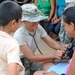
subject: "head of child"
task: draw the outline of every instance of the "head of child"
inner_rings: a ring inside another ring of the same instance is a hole
[[[16,3],[12,1],[5,1],[1,3],[0,6],[0,30],[5,31],[10,34],[11,32],[15,32],[16,30],[19,26],[22,15],[22,10],[20,6]]]
[[[65,29],[69,34],[72,38],[75,38],[75,6],[74,6],[67,8],[63,13],[63,17],[62,15],[64,25],[65,27]]]
[[[38,9],[36,5],[32,4],[26,4],[22,5],[23,14],[22,19],[23,23],[24,21],[25,26],[29,31],[33,31],[37,29],[38,27],[39,20],[40,21],[44,19],[47,19],[49,17],[45,16],[44,15],[39,9]]]

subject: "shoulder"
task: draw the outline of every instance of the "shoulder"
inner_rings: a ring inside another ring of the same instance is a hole
[[[39,24],[38,26],[38,30],[39,34],[41,34],[42,37],[46,36],[47,34],[43,27]]]
[[[38,25],[38,29],[41,30],[42,29],[43,31],[43,27],[39,24]]]

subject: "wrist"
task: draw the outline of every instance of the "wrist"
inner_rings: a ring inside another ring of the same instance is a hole
[[[52,57],[50,61],[52,63],[54,63],[55,57],[55,51],[52,55]]]
[[[52,63],[54,63],[55,58],[54,58],[49,61]]]

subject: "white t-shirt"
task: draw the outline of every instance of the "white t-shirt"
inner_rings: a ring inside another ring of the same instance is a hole
[[[20,27],[16,32],[15,32],[13,37],[18,41],[19,45],[28,45],[34,53],[36,49],[36,47],[33,37],[29,35],[29,33],[33,35],[35,34],[35,36],[34,36],[37,43],[38,43],[41,38],[46,36],[47,34],[44,29],[43,29],[41,25],[38,25],[38,29],[36,31],[32,32],[28,31],[25,27],[25,26]],[[21,52],[21,57],[23,57],[23,54]]]
[[[19,53],[20,51],[19,46],[16,40],[13,38],[8,34],[2,31],[0,31],[0,75],[7,75],[7,70],[8,64],[16,62],[14,63],[17,63],[23,67],[21,61],[20,60]],[[24,75],[24,70],[20,72],[20,75]]]

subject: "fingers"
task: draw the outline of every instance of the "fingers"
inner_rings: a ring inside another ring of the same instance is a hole
[[[65,44],[63,47],[65,51],[66,49],[68,45],[69,44]]]
[[[57,59],[61,59],[62,55],[66,52],[63,50],[57,50],[55,54],[55,58]]]

